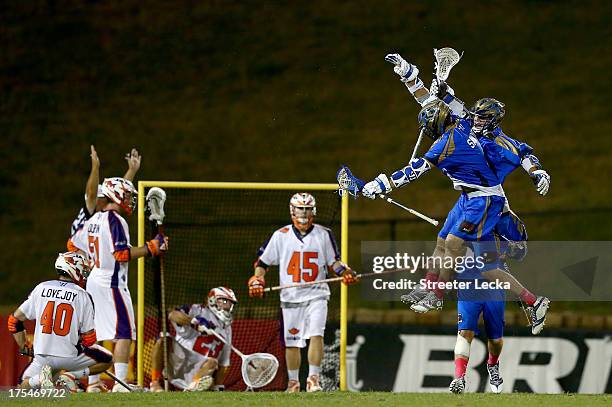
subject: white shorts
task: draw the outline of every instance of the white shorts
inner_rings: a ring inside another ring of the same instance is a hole
[[[324,334],[327,316],[328,304],[327,299],[321,299],[307,302],[306,306],[296,307],[288,307],[282,308],[282,313],[283,321],[282,328],[286,347],[293,347],[304,348],[306,345],[306,340],[314,336],[323,336]]]
[[[93,345],[90,347],[84,348],[83,352],[76,356],[72,357],[61,357],[57,356],[36,354],[33,360],[23,373],[22,378],[30,378],[40,373],[40,371],[45,364],[50,365],[53,373],[63,370],[70,371],[81,370],[99,363],[110,363],[112,360],[112,353],[100,345]]]
[[[93,280],[88,280],[86,288],[87,292],[91,295],[94,303],[95,311],[94,322],[98,341],[120,339],[136,339],[135,323],[133,307],[130,293],[127,287],[105,287],[100,285]]]
[[[169,369],[167,370],[170,383],[174,386],[181,389],[187,388],[200,368],[208,359],[208,358],[194,351],[184,347],[172,338],[168,337],[168,359]]]

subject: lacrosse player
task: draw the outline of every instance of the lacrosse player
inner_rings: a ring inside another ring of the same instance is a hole
[[[384,58],[395,65],[394,69],[419,104],[425,103],[438,99],[443,100],[450,108],[457,120],[464,120],[481,145],[487,160],[497,175],[502,185],[508,175],[518,167],[522,167],[531,178],[536,186],[537,191],[543,196],[548,192],[550,184],[550,176],[542,167],[538,159],[533,153],[533,149],[525,143],[516,140],[504,134],[499,125],[505,114],[505,108],[504,104],[492,98],[483,98],[477,101],[470,110],[465,109],[463,102],[454,96],[454,90],[443,81],[434,77],[430,91],[423,87],[423,82],[417,77],[419,68],[408,63],[398,54],[389,54]],[[462,195],[449,214],[442,230],[439,232],[434,256],[444,254],[444,243],[461,210],[462,200],[466,197]],[[417,303],[424,298],[428,291],[423,289],[417,289],[402,298],[403,301]],[[506,205],[501,215],[502,223],[506,224],[514,219],[521,220],[510,210],[507,198]],[[426,280],[431,281],[436,281],[440,270],[432,269],[426,273]],[[532,306],[536,298],[528,295],[527,303]],[[535,332],[544,325],[534,325]],[[496,274],[496,278],[504,279],[505,275]],[[411,72],[409,76],[401,75],[404,71]]]
[[[22,375],[21,388],[54,388],[53,375],[65,370],[58,378],[57,384],[72,392],[77,392],[76,380],[87,375],[100,373],[108,369],[112,362],[112,354],[102,347],[95,344],[96,340],[96,332],[94,328],[94,308],[92,300],[83,287],[89,270],[87,260],[78,253],[67,252],[59,254],[55,262],[58,279],[43,282],[36,286],[27,299],[8,319],[8,330],[12,334],[22,353],[34,357]],[[33,349],[27,344],[24,320],[36,320]]]
[[[332,230],[314,223],[316,215],[316,203],[313,195],[304,192],[295,194],[291,197],[289,206],[292,223],[277,230],[258,252],[259,257],[255,264],[254,274],[248,281],[250,297],[263,297],[265,284],[265,275],[270,265],[279,265],[280,285],[287,285],[326,279],[331,269],[337,276],[342,276],[344,284],[351,284],[357,281],[355,277],[356,273],[340,261],[340,255]],[[300,392],[299,371],[301,360],[301,348],[306,347],[306,340],[310,340],[308,352],[309,371],[306,388],[308,392],[321,391],[320,378],[321,364],[323,353],[323,338],[327,316],[327,304],[331,291],[326,283],[283,289],[280,295],[282,314],[282,336],[285,342],[288,379],[287,392]]]
[[[132,259],[148,256],[157,256],[168,249],[168,238],[161,233],[141,247],[131,247],[128,225],[123,216],[132,214],[136,204],[137,192],[130,181],[122,178],[106,178],[102,185],[102,192],[108,201],[101,211],[95,213],[73,237],[72,241],[75,247],[87,253],[92,269],[87,285],[87,290],[92,296],[96,309],[95,323],[99,339],[116,341],[114,351],[114,365],[115,375],[124,382],[127,376],[130,345],[135,338],[134,312],[130,293],[128,289],[128,263]],[[104,391],[98,376],[90,376],[89,392]],[[129,391],[117,382],[112,391]]]
[[[86,184],[85,199],[85,205],[80,210],[77,216],[71,225],[71,230],[70,237],[74,236],[75,234],[94,213],[102,209],[107,202],[101,190],[101,185],[99,185],[99,170],[100,162],[96,151],[93,145],[90,145],[91,151],[90,155],[91,159],[91,170]],[[136,149],[134,148],[127,154],[125,158],[128,163],[128,169],[123,177],[132,182],[140,167],[141,157]],[[69,239],[68,244],[68,250],[73,251],[74,249]]]
[[[362,192],[368,198],[375,199],[377,194],[385,193],[414,181],[435,165],[452,180],[454,188],[462,191],[462,195],[447,219],[448,233],[444,242],[444,256],[456,260],[465,254],[465,241],[493,242],[493,232],[506,204],[505,195],[499,177],[489,165],[482,147],[478,139],[471,131],[471,123],[467,120],[458,118],[452,115],[450,109],[444,102],[437,99],[421,109],[418,120],[421,130],[435,141],[423,158],[415,158],[405,167],[391,174],[391,180],[383,173],[364,186]],[[532,334],[538,334],[543,327],[550,300],[545,297],[537,297],[520,284],[512,275],[496,267],[494,252],[481,243],[478,249],[486,251],[477,255],[488,255],[489,263],[482,271],[486,279],[502,281],[510,285],[510,290],[530,306],[532,317]],[[441,308],[443,304],[443,291],[440,284],[433,284],[437,287],[410,308],[421,313]],[[454,266],[446,266],[441,271],[437,281],[441,283],[448,282],[453,273]]]
[[[168,379],[172,385],[185,391],[205,391],[211,389],[217,391],[224,391],[224,380],[230,367],[231,340],[232,336],[231,324],[233,319],[233,309],[238,302],[232,289],[224,287],[218,287],[210,290],[205,304],[184,305],[176,309],[169,314],[169,318],[177,334],[168,341],[168,361],[169,365],[166,370]],[[151,374],[150,390],[154,392],[163,392],[162,376],[163,366],[162,338],[156,342],[153,351],[153,368]],[[227,340],[227,344],[223,344],[216,336],[206,333],[206,329],[211,329]]]

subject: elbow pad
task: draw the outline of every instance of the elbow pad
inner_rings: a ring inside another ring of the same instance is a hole
[[[21,332],[25,330],[24,323],[11,314],[8,318],[8,329],[11,334],[13,334]]]
[[[402,169],[395,171],[391,176],[391,180],[396,188],[398,188],[408,183],[412,182],[418,178],[427,171],[431,169],[431,164],[426,160],[422,158],[414,158],[410,163],[410,164]]]

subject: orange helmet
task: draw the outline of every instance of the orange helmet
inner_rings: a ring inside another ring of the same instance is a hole
[[[107,178],[103,180],[101,191],[104,196],[110,201],[119,205],[128,215],[132,214],[133,210],[136,206],[138,193],[134,187],[131,181],[123,178],[115,177],[113,178]]]
[[[294,225],[299,231],[305,231],[309,229],[314,222],[314,218],[316,215],[316,202],[314,196],[309,193],[301,192],[293,195],[290,200],[290,206],[289,204],[291,218]]]

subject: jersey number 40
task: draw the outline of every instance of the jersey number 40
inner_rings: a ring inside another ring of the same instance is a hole
[[[40,318],[40,325],[42,325],[42,333],[47,334],[53,334],[60,336],[66,336],[70,331],[72,318],[74,309],[69,303],[59,303],[56,309],[55,305],[55,301],[48,301]]]
[[[298,283],[302,281],[309,282],[316,280],[319,270],[318,264],[316,262],[318,256],[318,252],[301,252],[295,251],[292,255],[287,270],[287,274],[292,276],[292,280],[294,283]],[[302,271],[307,270],[309,271]]]

